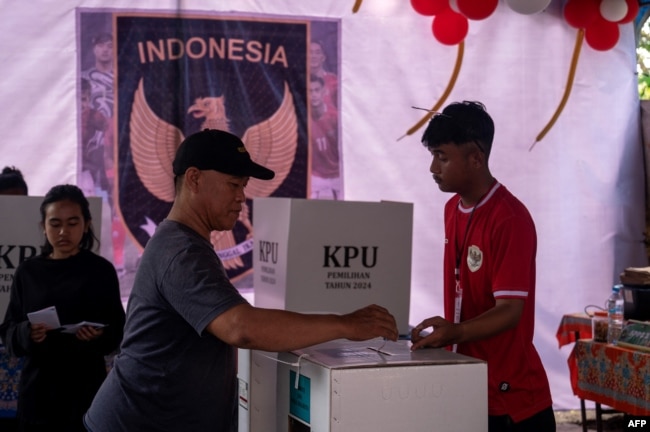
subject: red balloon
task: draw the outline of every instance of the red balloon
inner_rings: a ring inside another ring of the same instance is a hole
[[[568,0],[564,7],[563,13],[566,20],[569,25],[575,28],[587,28],[595,18],[600,17],[600,7],[599,0]]]
[[[432,16],[440,13],[445,10],[450,8],[449,4],[449,0],[411,0],[411,5],[416,12],[422,15],[428,16]]]
[[[432,25],[433,34],[436,39],[443,44],[450,45],[456,45],[463,41],[467,34],[469,26],[467,18],[461,14],[457,13],[450,8],[435,16]]]
[[[457,5],[460,12],[466,17],[473,20],[481,20],[489,17],[496,9],[498,5],[498,0],[457,0]]]
[[[617,22],[620,24],[623,24],[631,22],[635,19],[639,12],[640,7],[639,6],[638,0],[626,0],[626,1],[628,7],[628,11],[625,17]]]
[[[585,40],[590,47],[596,50],[605,51],[614,47],[617,43],[620,35],[619,26],[617,23],[611,22],[606,20],[599,15],[585,30]]]

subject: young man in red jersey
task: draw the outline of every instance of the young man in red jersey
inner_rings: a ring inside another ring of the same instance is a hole
[[[414,328],[411,335],[414,350],[426,347],[448,347],[462,354],[485,360],[488,366],[488,423],[490,432],[554,432],[556,428],[548,380],[540,358],[533,344],[534,327],[536,254],[537,242],[535,225],[526,207],[493,177],[487,164],[494,135],[494,122],[480,102],[459,102],[450,104],[430,121],[421,141],[434,157],[429,169],[440,191],[454,193],[445,206],[444,295],[445,317],[428,318]],[[421,332],[429,327],[434,330],[426,336]]]

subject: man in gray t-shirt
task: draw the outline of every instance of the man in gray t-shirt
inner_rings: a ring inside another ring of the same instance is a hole
[[[250,177],[266,180],[273,178],[274,172],[253,162],[240,139],[227,132],[206,129],[189,137],[180,145],[173,163],[176,198],[167,219],[161,223],[145,248],[128,304],[124,338],[119,356],[84,418],[85,425],[90,432],[149,431],[237,431],[236,347],[269,351],[289,351],[335,339],[363,340],[380,337],[396,340],[398,332],[393,316],[383,307],[371,305],[346,315],[302,314],[280,310],[255,308],[246,301],[231,284],[209,240],[211,230],[232,230],[245,200],[244,189]]]

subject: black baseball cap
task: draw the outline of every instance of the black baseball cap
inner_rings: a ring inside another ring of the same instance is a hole
[[[213,170],[236,176],[252,177],[264,180],[270,180],[276,175],[273,171],[252,161],[250,156],[243,143],[237,136],[224,131],[213,129],[205,129],[189,136],[179,145],[173,164],[173,171],[175,175],[183,175],[189,167],[195,167],[200,170]]]

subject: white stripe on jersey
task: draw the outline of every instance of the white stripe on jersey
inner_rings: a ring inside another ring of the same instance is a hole
[[[528,296],[528,292],[526,291],[512,290],[498,290],[500,291],[495,291],[493,294],[495,298],[508,296],[506,297],[524,297],[524,298]]]

